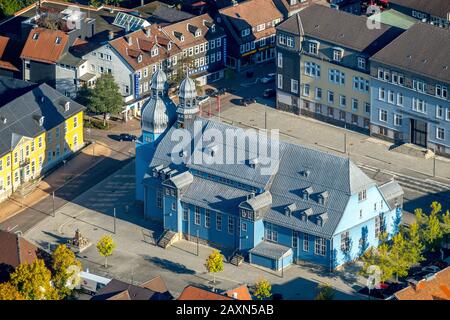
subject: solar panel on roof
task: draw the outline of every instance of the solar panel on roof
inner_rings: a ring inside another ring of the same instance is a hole
[[[119,12],[116,16],[114,20],[113,25],[120,27],[129,31],[135,31],[139,29],[141,29],[150,25],[151,24],[147,21],[141,18],[123,12]]]

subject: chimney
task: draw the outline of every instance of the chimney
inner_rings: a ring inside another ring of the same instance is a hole
[[[129,46],[132,46],[133,44],[132,38],[130,34],[127,38],[128,42],[127,40]]]
[[[108,36],[109,40],[113,40],[114,38],[114,32],[113,31],[109,31],[109,32]]]
[[[145,31],[145,33],[148,39],[149,38],[151,37],[151,32],[150,28],[147,28]]]
[[[233,292],[232,295],[232,296],[234,299],[238,299],[238,293],[237,292]]]

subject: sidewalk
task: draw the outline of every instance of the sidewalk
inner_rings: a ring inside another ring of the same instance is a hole
[[[17,214],[27,208],[32,206],[48,196],[74,178],[82,174],[89,169],[97,164],[105,158],[111,156],[111,149],[99,141],[86,147],[77,155],[66,163],[58,168],[40,182],[38,188],[24,198],[22,199],[12,197],[0,204],[0,222],[4,221],[9,218]]]

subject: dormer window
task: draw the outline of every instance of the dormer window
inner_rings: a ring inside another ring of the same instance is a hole
[[[60,44],[61,42],[61,38],[60,37],[56,37],[55,42],[56,44]]]
[[[244,37],[250,35],[250,29],[248,28],[241,31],[241,36]]]
[[[340,48],[337,48],[333,49],[333,61],[340,62],[341,62],[343,56],[344,50]]]
[[[44,116],[40,116],[38,120],[39,126],[41,126],[41,128],[44,124]]]
[[[310,197],[313,192],[313,188],[311,187],[309,187],[303,190],[303,199],[305,200],[309,200]]]
[[[306,222],[307,220],[308,222],[308,218],[313,215],[313,209],[311,208],[307,208],[309,209],[304,210],[301,215],[301,220]]]
[[[69,111],[70,107],[70,103],[68,100],[67,103],[66,101],[64,105],[65,111],[65,112]]]
[[[195,33],[195,37],[200,37],[201,35],[201,31],[199,30],[198,29]]]
[[[214,32],[216,31],[216,29],[215,25],[212,25],[211,27],[211,31]]]
[[[34,33],[32,40],[33,39],[34,40],[38,40],[39,36],[39,33]]]
[[[327,201],[329,197],[329,195],[328,191],[325,191],[321,193],[318,196],[318,203],[322,205],[326,205]]]
[[[297,209],[297,205],[294,203],[291,204],[285,207],[285,215],[287,216],[291,216]]]
[[[328,213],[326,212],[323,213],[317,216],[316,223],[317,225],[321,227],[325,224],[328,219]]]
[[[256,166],[259,162],[258,158],[254,158],[249,160],[249,164],[251,168],[255,168]]]
[[[159,51],[157,47],[151,50],[151,56],[154,57],[158,55]]]
[[[309,44],[308,51],[310,54],[317,55],[319,50],[319,45],[321,44],[317,41],[310,41]]]
[[[140,54],[137,59],[138,63],[141,63],[142,61],[142,54]]]
[[[172,43],[170,42],[168,42],[167,47],[168,50],[170,51],[172,47]]]

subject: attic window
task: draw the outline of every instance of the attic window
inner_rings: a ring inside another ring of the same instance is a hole
[[[70,102],[68,101],[66,102],[65,102],[64,106],[65,112],[69,111],[70,107]]]
[[[310,171],[308,170],[304,170],[302,173],[302,174],[304,177],[308,177],[310,175]]]
[[[180,40],[182,42],[184,42],[185,38],[184,39],[184,35],[181,35]]]
[[[40,116],[38,120],[39,126],[41,126],[41,128],[44,124],[44,116]]]
[[[303,199],[305,200],[309,200],[310,195],[313,193],[313,188],[311,187],[309,187],[303,190]]]
[[[138,63],[142,62],[142,54],[140,54],[137,59]]]
[[[32,39],[34,40],[38,40],[39,37],[39,33],[36,33],[34,34]]]
[[[309,209],[304,210],[302,213],[301,217],[302,221],[307,221],[309,217],[313,215],[313,209],[311,208],[307,208]]]
[[[201,31],[199,30],[198,29],[195,33],[195,37],[200,37],[201,35]]]
[[[211,31],[214,32],[216,31],[215,25],[212,25],[211,27]]]
[[[328,214],[329,213],[325,212],[317,216],[316,224],[319,226],[323,226],[326,222],[328,219]]]
[[[169,41],[167,45],[167,49],[170,51],[172,47],[172,43]]]
[[[60,44],[61,42],[61,38],[60,37],[56,37],[55,42],[56,44]]]
[[[295,203],[293,203],[285,207],[285,215],[287,216],[291,216],[297,209],[297,207]]]
[[[324,205],[326,204],[328,199],[329,195],[328,191],[325,191],[321,193],[318,196],[318,200],[319,204]]]
[[[157,47],[151,50],[151,56],[154,57],[158,55],[159,51]]]

